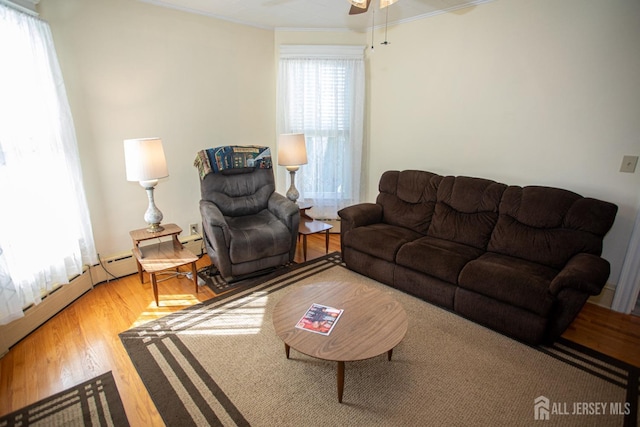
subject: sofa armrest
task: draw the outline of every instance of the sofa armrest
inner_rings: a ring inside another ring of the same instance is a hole
[[[382,222],[382,206],[374,203],[362,203],[341,209],[338,213],[343,223],[342,227],[346,227],[348,229],[374,224]]]
[[[200,200],[200,209],[205,236],[209,236],[209,240],[214,244],[215,236],[223,235],[225,243],[227,247],[229,246],[230,236],[229,228],[226,220],[217,206],[212,202],[205,200]]]
[[[549,290],[552,295],[558,295],[564,288],[570,288],[592,295],[598,295],[602,290],[605,285],[610,273],[610,265],[608,261],[598,256],[584,253],[579,253],[569,260],[569,261],[556,277],[551,282]]]
[[[374,203],[360,203],[360,204],[349,206],[338,211],[338,214],[341,219],[340,229],[341,237],[340,243],[343,256],[345,256],[345,235],[351,230],[358,227],[370,225],[382,222],[382,206]]]

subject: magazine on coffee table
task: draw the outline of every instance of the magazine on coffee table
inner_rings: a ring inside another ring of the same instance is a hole
[[[296,325],[297,328],[324,335],[329,335],[343,312],[343,310],[319,304],[313,303]]]

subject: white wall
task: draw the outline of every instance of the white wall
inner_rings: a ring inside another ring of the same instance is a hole
[[[103,257],[131,249],[130,230],[145,227],[143,215],[147,205],[146,192],[136,183],[125,181],[123,139],[159,135],[163,140],[170,176],[159,183],[155,192],[156,203],[163,213],[165,223],[176,223],[188,233],[188,223],[200,222],[199,205],[199,184],[196,169],[192,166],[197,150],[227,144],[254,144],[275,146],[275,79],[273,31],[262,30],[129,0],[42,0],[39,5],[40,14],[51,26],[76,126],[84,178],[97,248]]]
[[[370,86],[369,162],[368,199],[374,200],[380,175],[387,169],[423,169],[442,174],[479,176],[517,185],[544,185],[555,186],[616,203],[619,211],[614,227],[605,239],[604,256],[613,264],[610,282],[617,283],[636,213],[640,204],[640,170],[633,174],[618,172],[624,155],[640,155],[640,9],[640,2],[629,0],[588,1],[580,0],[499,0],[476,7],[400,25],[389,29],[389,46],[378,48],[369,60]]]

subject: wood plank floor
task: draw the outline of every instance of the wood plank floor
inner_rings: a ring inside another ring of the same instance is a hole
[[[132,426],[160,426],[164,424],[121,343],[118,334],[132,327],[213,297],[215,293],[204,285],[196,296],[193,292],[193,283],[187,279],[170,279],[159,284],[161,307],[156,307],[150,283],[140,284],[136,274],[98,285],[16,345],[0,361],[0,416],[8,413],[108,371],[112,371],[122,398],[126,412]],[[588,303],[564,336],[574,341],[640,367],[640,318],[616,313]],[[310,235],[308,239],[308,260],[325,255],[324,235]],[[340,251],[339,235],[332,233],[329,251]],[[303,262],[302,249],[299,245],[296,257],[296,262]],[[210,264],[206,255],[198,263],[199,268]]]

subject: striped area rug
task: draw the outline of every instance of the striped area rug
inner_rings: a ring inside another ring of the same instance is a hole
[[[93,379],[61,392],[0,418],[0,427],[37,426],[125,426],[129,425],[123,405],[111,372],[107,372]]]
[[[348,270],[336,253],[319,259],[278,271],[268,276],[243,283],[224,295],[122,333],[120,338],[167,425],[306,426],[348,425],[353,426],[493,425],[594,426],[636,426],[638,418],[638,369],[562,339],[552,347],[531,347],[478,325],[459,316]],[[358,282],[383,290],[402,304],[410,320],[406,337],[394,350],[392,362],[385,355],[346,365],[343,404],[336,400],[336,363],[311,358],[292,349],[290,359],[285,358],[283,342],[275,334],[271,318],[273,307],[287,293],[299,286],[326,281]]]

